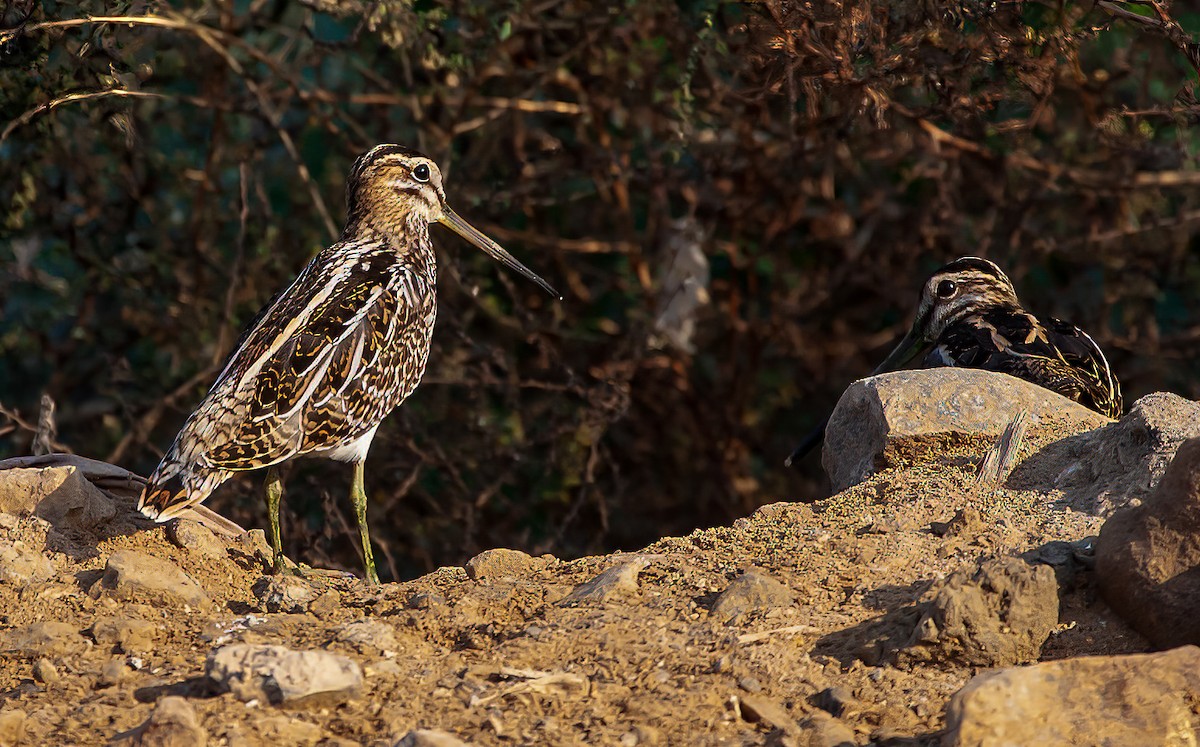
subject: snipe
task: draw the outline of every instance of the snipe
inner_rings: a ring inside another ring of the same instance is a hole
[[[1051,317],[1044,323],[1023,308],[1009,279],[994,262],[975,257],[963,257],[940,268],[923,285],[916,316],[910,331],[871,375],[902,369],[923,353],[922,367],[957,366],[1005,373],[1052,390],[1109,418],[1120,418],[1122,407],[1121,386],[1096,342],[1078,327]],[[815,447],[822,438],[828,419],[810,433],[786,461],[789,465]]]
[[[548,284],[493,241],[467,223],[447,205],[440,170],[429,158],[399,145],[379,145],[356,160],[347,181],[348,221],[339,241],[317,254],[292,284],[270,302],[245,331],[212,387],[189,418],[151,477],[138,503],[141,512],[163,522],[205,499],[234,473],[267,467],[266,490],[276,573],[285,568],[278,520],[282,486],[276,467],[297,456],[315,455],[354,464],[351,495],[358,523],[368,582],[378,583],[367,524],[363,473],[367,452],[379,423],[416,388],[425,370],[435,318],[435,255],[429,232],[430,223],[440,222],[495,259],[526,276],[555,297],[559,295]]]

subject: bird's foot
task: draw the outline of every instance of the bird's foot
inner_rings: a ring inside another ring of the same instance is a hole
[[[346,571],[327,569],[315,568],[302,563],[297,563],[280,553],[274,557],[272,573],[276,575],[286,574],[302,578],[322,578],[341,579],[354,578],[354,574]]]

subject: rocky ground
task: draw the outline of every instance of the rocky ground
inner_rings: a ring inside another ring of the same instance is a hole
[[[637,552],[568,560],[497,549],[412,581],[372,589],[359,580],[266,576],[262,532],[236,534],[202,516],[163,527],[144,521],[132,511],[136,483],[86,463],[25,462],[0,474],[0,745],[345,745],[570,744],[639,745],[1090,744],[1196,744],[1200,719],[1200,650],[1189,645],[1149,655],[1156,647],[1190,642],[1141,637],[1100,596],[1145,607],[1200,571],[1178,568],[1156,596],[1137,595],[1138,575],[1099,577],[1095,540],[1108,516],[1127,506],[1180,505],[1176,493],[1200,496],[1200,440],[1189,449],[1197,467],[1157,483],[1183,440],[1200,435],[1200,405],[1167,394],[1147,397],[1115,424],[1001,376],[926,373],[890,375],[853,386],[831,424],[825,467],[848,487],[818,504],[777,502],[734,524],[663,539]],[[1117,554],[1137,547],[1134,528],[1105,538]]]

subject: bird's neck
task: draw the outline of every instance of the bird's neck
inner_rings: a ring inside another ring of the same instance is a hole
[[[363,214],[350,216],[341,239],[345,243],[370,243],[386,246],[407,262],[427,269],[431,275],[434,271],[436,261],[429,230],[429,224],[423,217],[411,212],[403,213],[392,213],[381,214]]]

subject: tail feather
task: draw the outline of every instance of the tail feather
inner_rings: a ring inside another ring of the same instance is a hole
[[[168,464],[164,462],[153,474],[140,495],[137,507],[142,514],[158,522],[165,522],[203,501],[224,479],[225,475],[218,473],[196,475],[184,469],[180,469],[178,464]]]

